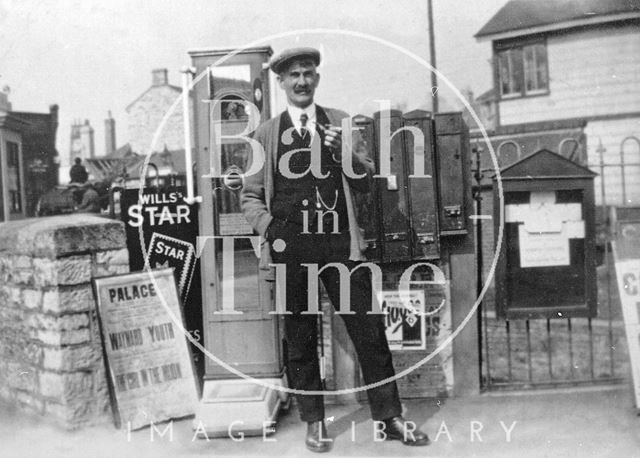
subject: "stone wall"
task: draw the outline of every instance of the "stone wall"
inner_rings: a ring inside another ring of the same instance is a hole
[[[92,277],[128,272],[128,257],[123,223],[90,215],[75,215],[23,220],[0,224],[0,398],[18,405],[21,409],[49,417],[68,429],[110,420],[110,407],[100,337],[91,283]]]

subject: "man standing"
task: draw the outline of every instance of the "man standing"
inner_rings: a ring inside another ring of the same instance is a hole
[[[266,241],[267,246],[261,258],[262,267],[273,263],[286,266],[286,292],[285,337],[287,344],[287,368],[292,388],[303,391],[322,391],[317,348],[317,315],[307,313],[308,291],[308,269],[303,264],[316,264],[321,271],[320,278],[335,309],[340,303],[340,274],[335,267],[322,268],[330,263],[342,263],[352,272],[350,282],[350,314],[341,314],[356,350],[366,385],[373,384],[394,376],[394,370],[381,315],[365,313],[372,310],[371,273],[365,268],[354,269],[364,258],[362,254],[362,235],[357,225],[353,192],[367,192],[375,164],[363,153],[352,153],[353,172],[363,178],[349,178],[342,172],[340,120],[349,116],[341,111],[315,105],[314,95],[320,79],[316,69],[320,62],[320,53],[314,48],[287,49],[271,59],[270,66],[287,97],[288,107],[282,114],[264,123],[256,130],[254,138],[264,147],[265,155],[263,170],[247,177],[241,195],[242,210],[249,223]],[[395,381],[367,390],[372,416],[382,437],[399,440],[408,445],[428,445],[428,436],[416,429],[416,424],[401,418],[401,406]],[[323,396],[296,395],[301,419],[308,423],[305,443],[311,451],[321,452],[330,450],[325,427]]]
[[[82,160],[80,157],[76,157],[74,161],[74,165],[70,168],[70,178],[71,182],[83,184],[83,183],[87,182],[88,178],[88,173],[86,169],[82,164]]]

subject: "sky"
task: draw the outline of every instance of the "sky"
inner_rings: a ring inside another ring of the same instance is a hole
[[[430,72],[419,60],[429,60],[427,1],[417,0],[325,0],[318,2],[283,0],[156,0],[152,2],[140,0],[0,0],[0,87],[9,86],[13,110],[47,112],[50,104],[60,105],[57,147],[64,165],[68,159],[70,126],[75,119],[88,119],[95,130],[96,155],[104,154],[104,121],[110,109],[116,121],[116,134],[118,147],[127,142],[125,107],[150,86],[152,68],[168,68],[170,83],[180,85],[180,68],[190,64],[188,50],[244,46],[254,41],[258,45],[271,45],[275,52],[290,46],[307,45],[319,47],[322,51],[321,80],[316,99],[320,104],[342,108],[351,113],[371,114],[378,107],[376,100],[387,99],[396,107],[406,110],[430,107]],[[437,67],[457,89],[472,89],[477,96],[491,87],[490,43],[477,43],[473,36],[507,0],[433,0]],[[437,88],[443,110],[462,106],[454,92],[441,81]],[[277,106],[284,105],[280,95]]]

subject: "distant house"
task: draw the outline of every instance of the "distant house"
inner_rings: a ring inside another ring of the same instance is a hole
[[[588,166],[600,175],[596,178],[597,202],[609,205],[640,205],[640,0],[509,0],[475,35],[479,41],[490,41],[493,50],[494,76],[493,100],[484,101],[494,105],[497,122],[489,133],[501,167],[543,148],[557,152]],[[482,160],[484,168],[492,165],[485,151]],[[474,143],[483,146],[476,133]]]
[[[181,87],[169,84],[167,69],[157,69],[152,71],[152,85],[126,107],[127,117],[127,130],[126,139],[131,147],[132,151],[138,154],[146,154],[157,151],[178,149],[184,149],[184,135],[182,107],[180,100],[182,91]],[[157,130],[158,135],[154,145],[152,145]],[[191,103],[189,112],[193,112]],[[163,127],[159,129],[165,117]],[[175,109],[170,110],[175,103]]]
[[[475,113],[486,130],[493,132],[497,126],[497,108],[495,92],[492,88],[477,97],[469,90],[465,95],[465,97],[470,103]],[[468,111],[463,111],[463,117],[468,126],[476,126],[476,120],[472,119]]]
[[[146,171],[147,182],[178,185],[183,184],[186,167],[184,156],[184,134],[183,113],[181,100],[182,88],[168,83],[168,69],[157,69],[152,71],[152,85],[126,107],[127,121],[126,143],[102,157],[87,160],[87,167],[94,179],[104,179],[117,175],[123,176],[126,186],[139,186],[140,176],[146,157],[150,155]],[[244,106],[240,102],[242,94],[252,94],[251,82],[224,76],[213,75],[203,79],[199,84],[210,84],[213,96],[221,101],[221,115],[223,119],[241,119],[247,115],[244,111]],[[115,144],[115,120],[107,119],[107,145]],[[193,130],[193,100],[190,96],[190,117]],[[160,178],[160,182],[155,179],[156,173]],[[108,151],[114,147],[108,146]]]
[[[35,210],[39,197],[57,184],[58,167],[57,158],[58,154],[55,146],[58,123],[58,105],[51,105],[49,113],[38,113],[13,111],[5,93],[0,95],[0,223],[35,215]]]

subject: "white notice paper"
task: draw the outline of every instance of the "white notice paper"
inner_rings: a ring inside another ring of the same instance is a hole
[[[520,263],[520,268],[534,267],[557,266],[568,266],[570,263],[570,256],[568,239],[564,232],[540,233],[530,233],[526,230],[524,225],[519,225],[519,241]]]

